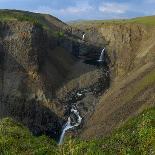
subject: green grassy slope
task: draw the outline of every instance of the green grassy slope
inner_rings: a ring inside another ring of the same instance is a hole
[[[6,118],[0,121],[0,154],[9,155],[25,154],[23,155],[40,154],[51,153],[55,154],[55,150],[56,144],[53,140],[47,137],[43,136],[39,137],[35,137],[24,127],[21,124],[17,123],[11,119],[10,118]]]
[[[63,147],[65,153],[67,154],[82,155],[80,154],[92,155],[96,154],[97,155],[112,155],[116,154],[125,155],[140,155],[138,154],[148,155],[155,154],[155,108],[151,108],[153,109],[146,110],[138,116],[134,118],[131,119],[127,122],[110,136],[104,139],[98,139],[90,141],[75,141],[68,143],[66,143]]]
[[[56,143],[47,137],[43,136],[39,137],[35,137],[31,135],[27,129],[20,124],[15,122],[11,119],[7,118],[0,121],[0,152],[5,155],[8,154],[29,154],[29,155],[33,154],[40,155],[47,154],[52,155],[50,154],[69,155],[84,155],[82,154],[89,155],[111,155],[115,154],[128,155],[134,155],[142,154],[146,155],[150,154],[150,155],[155,153],[155,108],[146,110],[136,117],[131,119],[123,125],[109,137],[103,139],[99,139],[88,141],[73,139],[66,139],[65,143],[61,147],[57,146]]]
[[[79,21],[74,23],[73,21],[73,23],[69,23],[69,24],[75,26],[73,25],[89,24],[87,25],[92,24],[96,24],[111,23],[119,24],[122,23],[120,24],[131,23],[142,24],[148,26],[155,26],[155,16],[147,16],[143,17],[139,17],[130,19],[122,19],[106,20],[94,20],[90,21],[92,20],[88,21],[90,20],[86,21]]]
[[[28,21],[36,24],[40,24],[42,26],[46,29],[51,30],[49,29],[57,30],[65,28],[67,25],[60,20],[53,16],[45,14],[34,13],[26,11],[12,10],[0,10],[0,21],[7,21],[11,20],[24,21]]]

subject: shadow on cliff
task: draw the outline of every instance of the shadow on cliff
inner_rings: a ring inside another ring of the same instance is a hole
[[[57,40],[57,44],[55,48],[43,48],[45,49],[43,55],[41,56],[40,71],[40,77],[42,82],[45,87],[44,92],[47,98],[51,100],[58,97],[56,93],[58,91],[67,83],[73,80],[77,80],[78,81],[80,77],[98,69],[103,70],[103,74],[104,73],[110,70],[109,69],[110,60],[108,55],[106,51],[104,58],[105,56],[104,62],[100,63],[97,60],[99,59],[101,52],[103,48],[99,46],[90,44],[90,43],[79,40],[69,40],[71,39],[65,40],[68,38],[60,38]],[[107,74],[108,78],[106,77],[108,79],[106,83],[110,83],[110,76],[111,75]],[[47,47],[51,46],[49,41],[45,42],[50,45],[46,45]],[[73,45],[67,47],[68,43],[69,44]]]
[[[15,57],[6,52],[5,54],[3,51],[3,57],[0,64],[1,66],[1,91],[0,89],[1,102],[0,107],[1,105],[0,117],[11,117],[16,120],[22,123],[30,129],[34,135],[38,135],[45,134],[50,136],[57,140],[60,134],[63,120],[54,112],[48,106],[44,106],[44,103],[40,101],[36,98],[27,96],[31,91],[27,82],[29,79],[27,71],[17,60]],[[52,100],[56,89],[61,88],[66,81],[67,74],[70,74],[70,70],[64,68],[63,63],[55,61],[55,56],[53,55],[58,53],[49,53],[48,49],[51,51],[54,49],[49,48],[49,46],[44,44],[40,48],[42,52],[39,56],[40,61],[39,62],[39,71],[41,83],[46,98]],[[101,53],[102,47],[100,47],[83,42],[75,41],[77,42],[73,42],[72,47],[71,53],[69,53],[70,57],[74,57],[73,59],[75,63],[82,60],[84,65],[86,64],[94,67],[94,69],[97,68],[103,70],[103,74],[109,70],[109,66],[110,62],[107,53],[105,56],[105,61],[101,63],[97,62]],[[97,84],[96,83],[97,87],[101,87],[101,83],[105,83],[106,85],[102,84],[103,90],[107,89],[109,87],[110,79],[110,74],[107,75],[106,80],[101,78],[100,78]],[[77,78],[84,74],[88,73],[91,70],[85,70],[74,76],[73,75],[72,79]],[[36,83],[35,79],[31,79],[31,83],[28,84],[33,90],[33,83]],[[68,65],[72,66],[72,62]],[[53,75],[57,72],[57,76]],[[61,53],[60,51],[60,56],[62,56]],[[5,74],[5,72],[10,74]],[[61,44],[58,46],[61,47]],[[61,78],[58,76],[61,75]],[[47,47],[50,49],[45,48]],[[51,60],[50,55],[52,58]]]
[[[0,92],[0,118],[9,117],[13,118],[15,120],[20,122],[30,129],[29,130],[35,135],[38,136],[44,134],[48,135],[56,140],[58,140],[59,136],[61,132],[61,128],[63,120],[54,112],[47,106],[44,106],[44,105],[43,101],[38,101],[38,98],[27,96],[30,95],[29,89],[26,82],[28,79],[27,72],[16,60],[13,56],[6,52],[5,54],[1,48],[0,53],[1,58],[0,67],[0,77],[0,85],[1,83]],[[3,59],[2,57],[3,54]]]
[[[84,75],[89,75],[89,73],[94,72],[92,71],[98,70],[102,71],[102,79],[101,77],[99,83],[100,81],[100,85],[103,85],[103,81],[105,82],[105,80],[101,80],[106,78],[106,84],[107,84],[104,89],[104,90],[108,88],[110,84],[110,67],[111,63],[110,58],[106,50],[105,51],[103,57],[103,61],[101,62],[98,61],[100,57],[102,51],[104,47],[104,44],[101,48],[101,45],[94,45],[87,41],[83,41],[79,39],[80,40],[74,41],[76,40],[72,41],[72,49],[70,54],[76,58],[75,61],[75,66],[74,68],[74,64],[70,73],[67,74],[65,75],[69,78],[67,79],[65,79],[64,84],[72,80],[77,80]],[[59,41],[59,45],[60,47],[62,43],[63,45],[63,40],[61,40]],[[78,66],[76,65],[77,63],[78,65]],[[71,77],[70,75],[71,72],[71,74]]]

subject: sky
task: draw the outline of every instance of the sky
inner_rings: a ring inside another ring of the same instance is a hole
[[[155,0],[103,0],[0,0],[0,9],[9,9],[24,10],[39,13],[45,13],[53,15],[66,22],[66,21],[83,20],[92,20],[97,19],[95,20],[104,19],[112,19],[131,18],[135,17],[144,16],[155,15]]]

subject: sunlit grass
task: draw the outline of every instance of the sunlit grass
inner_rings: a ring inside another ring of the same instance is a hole
[[[69,138],[71,137],[66,138],[65,142],[62,146],[58,146],[53,140],[45,136],[38,137],[34,137],[25,127],[9,118],[3,119],[0,123],[0,152],[5,155],[18,154],[24,155],[31,154],[41,155],[45,154],[50,155],[104,155],[112,155],[116,154],[125,155],[137,155],[141,154],[146,155],[150,155],[155,153],[155,108],[146,110],[136,117],[131,119],[123,125],[119,129],[115,131],[108,137],[103,139],[103,138],[86,141],[86,140],[75,139]]]
[[[130,19],[119,19],[103,20],[94,20],[80,21],[76,23],[75,21],[75,23],[71,23],[71,25],[75,25],[73,24],[77,25],[88,24],[86,25],[93,24],[100,24],[98,25],[103,24],[109,24],[107,23],[114,24],[124,24],[131,23],[131,24],[133,23],[140,24],[148,26],[155,26],[155,16],[147,16],[143,17],[139,17]]]

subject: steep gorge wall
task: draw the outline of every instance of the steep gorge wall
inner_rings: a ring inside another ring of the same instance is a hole
[[[134,69],[142,66],[148,63],[149,59],[152,61],[150,55],[151,52],[152,54],[151,48],[155,48],[154,40],[154,36],[153,34],[155,33],[154,28],[149,28],[145,26],[135,24],[126,24],[120,25],[122,24],[111,25],[105,24],[99,29],[99,33],[100,33],[107,43],[107,45],[111,59],[112,63],[113,66],[114,64],[114,70],[115,76],[120,76],[124,75],[128,73]]]
[[[67,36],[60,38],[53,37],[42,28],[28,22],[23,22],[12,21],[8,22],[1,22],[0,25],[0,109],[1,107],[0,115],[1,117],[10,116],[22,122],[30,128],[35,134],[44,133],[49,134],[56,138],[58,138],[65,116],[66,108],[70,107],[72,103],[77,102],[79,110],[83,117],[88,114],[84,120],[86,123],[94,111],[99,101],[98,94],[101,95],[110,85],[110,80],[114,78],[126,75],[131,71],[142,66],[150,62],[154,62],[154,29],[145,27],[145,26],[125,24],[106,24],[91,26],[81,26],[81,30],[77,32],[73,30],[73,35],[75,32],[75,37],[73,40],[73,36]],[[96,63],[104,46],[106,47],[107,55],[106,65],[86,64],[85,60],[92,60]],[[86,88],[87,92],[80,100],[76,101],[77,92],[85,90]],[[84,41],[80,39],[82,31],[86,32],[86,37]],[[111,78],[109,74],[109,69],[111,72]]]
[[[86,41],[91,44],[95,43],[101,46],[105,46],[110,59],[110,63],[109,65],[111,73],[111,79],[110,86],[107,91],[102,94],[97,105],[96,106],[94,111],[90,117],[89,117],[84,125],[80,135],[83,139],[84,138],[90,139],[95,137],[108,136],[113,130],[121,125],[131,117],[137,115],[141,111],[145,109],[155,105],[155,99],[154,101],[155,93],[155,54],[155,28],[137,24],[123,23],[106,23],[102,24],[86,24],[75,26],[77,27],[86,33]]]
[[[118,77],[126,75],[128,73],[134,69],[139,67],[142,65],[146,64],[149,60],[152,61],[155,59],[154,56],[153,51],[155,47],[154,38],[155,28],[146,26],[145,25],[125,23],[105,23],[107,22],[100,24],[88,24],[90,23],[82,24],[75,24],[74,28],[79,29],[83,32],[87,33],[86,34],[86,39],[90,44],[94,44],[103,47],[105,46],[106,48],[111,61],[111,69],[112,77]]]
[[[27,22],[7,21],[9,22],[0,22],[0,110],[0,117],[5,117],[9,116],[22,122],[30,128],[35,134],[44,133],[48,133],[54,137],[57,137],[61,128],[62,119],[60,118],[61,116],[62,106],[58,104],[56,105],[52,102],[52,98],[53,98],[55,94],[55,90],[62,84],[64,80],[64,76],[68,73],[70,67],[73,63],[72,57],[62,48],[57,47],[57,39],[51,36],[49,37],[46,31],[34,24]],[[63,56],[64,61],[60,61],[62,60],[58,57]]]
[[[80,40],[72,40],[72,36],[55,37],[41,27],[30,22],[8,21],[5,22],[0,22],[0,69],[0,117],[12,117],[28,126],[33,133],[38,134],[45,133],[57,138],[60,133],[62,125],[64,121],[64,114],[66,111],[65,107],[70,107],[70,101],[72,96],[76,95],[77,91],[87,88],[94,93],[99,92],[107,86],[99,83],[107,80],[107,78],[103,76],[102,69],[82,62],[88,57],[85,54],[84,59],[76,58],[72,55],[76,54],[75,45],[78,45],[79,50],[84,47],[89,52],[90,47]],[[88,110],[90,106],[89,102],[94,105],[90,100],[87,104],[87,98],[85,103]],[[94,99],[96,98],[92,93],[90,96]],[[99,54],[96,58],[98,59]]]

